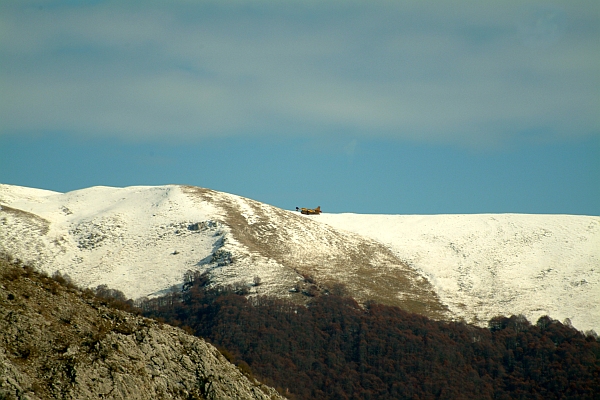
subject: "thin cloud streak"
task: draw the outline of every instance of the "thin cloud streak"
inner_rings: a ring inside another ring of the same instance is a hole
[[[597,49],[600,27],[597,3],[582,0],[566,4],[531,1],[524,7],[518,2],[484,3],[456,1],[444,6],[428,2],[334,3],[299,2],[286,5],[258,1],[245,6],[236,2],[220,2],[123,5],[106,1],[92,6],[32,7],[13,2],[0,11],[0,26],[5,26],[0,41],[0,86],[5,94],[0,101],[0,134],[54,131],[64,131],[81,136],[117,135],[135,139],[174,137],[191,139],[229,135],[321,135],[348,131],[353,137],[373,136],[435,142],[492,145],[518,137],[542,137],[547,141],[600,134],[600,55]]]

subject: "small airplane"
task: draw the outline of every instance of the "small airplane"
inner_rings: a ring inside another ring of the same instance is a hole
[[[300,211],[302,213],[300,214],[311,215],[317,215],[321,213],[321,210],[319,205],[318,207],[314,209],[302,208],[296,207],[296,211]]]

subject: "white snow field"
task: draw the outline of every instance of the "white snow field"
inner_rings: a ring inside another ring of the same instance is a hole
[[[102,284],[121,290],[129,296],[135,298],[161,291],[181,282],[183,273],[212,252],[213,247],[223,235],[217,224],[205,224],[202,230],[194,231],[188,230],[188,225],[197,222],[210,220],[212,209],[208,204],[198,209],[177,187],[131,187],[123,189],[96,187],[70,192],[65,194],[5,185],[0,187],[0,203],[3,212],[0,239],[0,249],[20,259],[35,264],[48,273],[58,270],[69,275],[77,283],[87,287]],[[10,212],[8,207],[25,212]],[[176,254],[179,248],[187,250]]]
[[[523,314],[534,323],[541,315],[549,315],[553,318],[562,320],[569,318],[573,326],[586,330],[600,328],[600,218],[591,216],[503,214],[447,215],[376,215],[354,214],[322,214],[320,220],[336,228],[350,231],[378,240],[390,248],[396,255],[425,276],[432,283],[441,299],[453,312],[469,321],[487,321],[495,315],[512,315]]]
[[[600,331],[600,216],[499,214],[414,216],[410,215],[325,214],[306,216],[235,195],[189,186],[140,186],[123,188],[95,187],[64,193],[0,184],[0,251],[35,265],[49,273],[58,270],[69,275],[79,285],[93,287],[103,284],[122,291],[129,297],[154,296],[182,283],[183,275],[187,270],[208,271],[214,284],[241,282],[251,283],[257,275],[263,284],[252,288],[253,293],[292,296],[290,289],[308,275],[325,284],[342,282],[359,301],[371,299],[401,306],[438,318],[460,318],[483,325],[494,315],[524,314],[532,323],[544,313],[562,321],[568,317],[575,328]]]

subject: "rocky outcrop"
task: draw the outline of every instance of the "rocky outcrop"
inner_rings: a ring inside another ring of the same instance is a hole
[[[217,349],[203,340],[187,334],[180,329],[109,307],[93,296],[90,291],[82,292],[76,288],[59,285],[55,280],[38,274],[30,269],[0,261],[0,391],[0,398],[17,399],[275,399],[282,398],[276,391],[243,374],[237,367],[227,361]]]

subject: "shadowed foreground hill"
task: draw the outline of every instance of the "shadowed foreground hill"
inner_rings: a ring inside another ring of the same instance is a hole
[[[246,377],[210,344],[179,329],[109,307],[94,296],[91,291],[81,292],[63,279],[53,279],[0,259],[0,399],[234,399],[282,399],[275,390]],[[57,280],[68,284],[60,285]]]
[[[235,359],[248,364],[257,377],[294,399],[550,399],[558,398],[598,399],[600,395],[600,345],[594,332],[585,335],[571,327],[568,322],[564,324],[545,316],[531,325],[524,316],[496,317],[490,320],[488,329],[457,322],[440,322],[391,306],[369,303],[364,309],[353,299],[332,294],[314,297],[305,307],[280,299],[264,297],[244,297],[246,287],[212,288],[204,286],[209,279],[199,275],[183,293],[173,293],[167,297],[152,299],[142,304],[145,314],[192,327],[195,333],[228,350]]]

